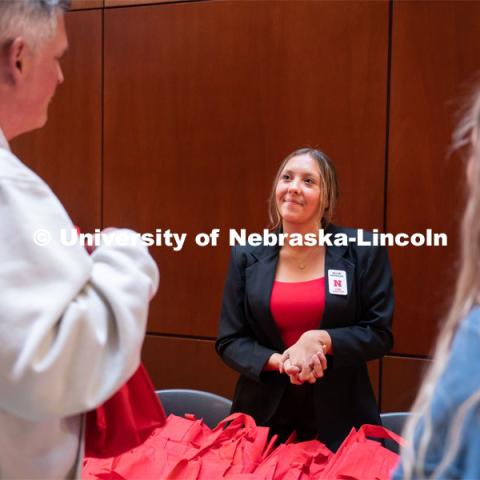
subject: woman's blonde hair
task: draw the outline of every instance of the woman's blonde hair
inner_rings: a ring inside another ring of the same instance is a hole
[[[413,414],[405,426],[404,433],[408,445],[402,449],[402,460],[405,479],[416,478],[427,478],[423,468],[425,464],[427,450],[434,434],[432,424],[431,405],[433,392],[439,378],[445,370],[454,336],[462,320],[479,300],[480,288],[480,143],[479,139],[480,129],[480,89],[471,102],[471,106],[453,135],[453,146],[457,148],[469,144],[471,149],[468,170],[468,196],[461,228],[461,260],[453,300],[448,314],[437,340],[433,361],[428,371],[412,409]],[[466,415],[471,409],[480,404],[480,388],[464,401],[451,421],[448,440],[450,444],[441,462],[432,473],[430,478],[437,478],[446,470],[458,452],[461,441],[461,432]],[[414,445],[413,440],[415,431],[420,421],[424,422],[418,445]]]
[[[269,211],[270,227],[273,229],[280,227],[282,219],[279,212],[276,200],[276,188],[282,172],[289,160],[296,156],[308,154],[316,162],[319,168],[320,174],[321,206],[320,210],[322,214],[320,219],[321,225],[324,229],[330,223],[339,193],[338,183],[336,171],[332,162],[327,155],[318,149],[308,148],[300,148],[289,154],[282,162],[276,174],[269,200]]]

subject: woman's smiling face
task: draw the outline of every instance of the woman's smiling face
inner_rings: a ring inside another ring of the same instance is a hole
[[[309,154],[303,154],[292,157],[286,164],[279,177],[275,190],[276,201],[277,207],[283,222],[303,225],[312,223],[312,227],[319,228],[322,215],[322,198],[320,170],[316,161]]]

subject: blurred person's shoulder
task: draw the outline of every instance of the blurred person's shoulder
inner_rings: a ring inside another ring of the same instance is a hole
[[[480,343],[480,305],[475,305],[469,312],[461,322],[457,335],[457,337],[463,338],[463,340],[469,340],[476,341]],[[480,357],[480,350],[478,354]]]
[[[449,366],[453,368],[457,376],[462,378],[461,383],[457,382],[456,388],[464,392],[478,389],[480,382],[480,370],[477,365],[480,360],[480,306],[474,306],[466,316],[461,321],[452,344],[449,362]],[[453,395],[453,389],[449,392]]]

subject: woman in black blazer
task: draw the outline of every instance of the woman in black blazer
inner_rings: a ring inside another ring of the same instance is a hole
[[[233,246],[229,271],[226,281],[216,348],[223,360],[240,374],[234,395],[232,411],[239,411],[252,415],[259,425],[267,425],[284,442],[292,431],[297,431],[299,441],[315,437],[335,451],[353,427],[359,428],[363,423],[380,424],[379,413],[369,379],[366,362],[384,356],[392,347],[391,321],[393,310],[393,291],[390,267],[386,250],[382,247],[362,246],[352,241],[339,241],[343,245],[298,246],[289,244],[287,236],[284,246]],[[334,167],[326,155],[315,149],[300,149],[289,155],[282,164],[275,180],[270,205],[272,223],[284,234],[318,234],[321,227],[329,240],[355,238],[357,230],[341,228],[329,223],[338,191]],[[372,239],[372,233],[363,233],[365,243]]]

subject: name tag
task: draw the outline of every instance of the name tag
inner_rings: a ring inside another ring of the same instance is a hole
[[[347,286],[347,281],[346,272],[342,270],[328,270],[328,277],[329,293],[335,295],[348,295]]]

